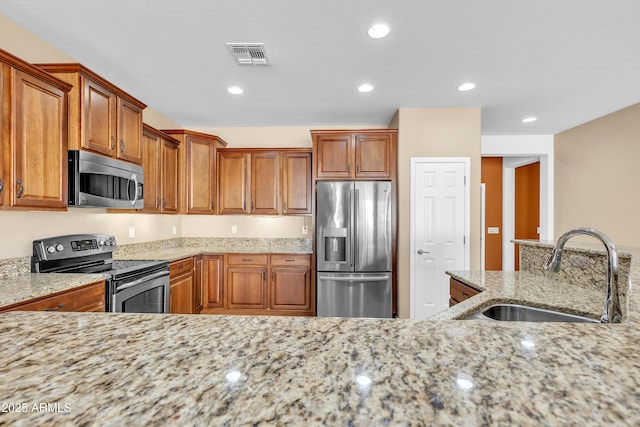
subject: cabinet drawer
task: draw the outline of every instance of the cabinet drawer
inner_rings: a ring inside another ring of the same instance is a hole
[[[271,255],[271,266],[310,266],[310,255]]]
[[[194,269],[194,261],[192,257],[181,260],[175,261],[169,264],[170,277],[175,277],[187,273],[192,273]]]
[[[262,254],[229,254],[227,257],[227,265],[268,265],[268,255]]]
[[[101,281],[59,294],[33,301],[17,305],[2,311],[61,311],[68,312],[91,311],[104,311],[105,303],[105,281]]]
[[[479,293],[479,291],[473,288],[454,279],[450,279],[450,298],[457,302],[461,302]]]

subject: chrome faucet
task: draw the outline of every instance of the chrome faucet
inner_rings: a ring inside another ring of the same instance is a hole
[[[545,271],[558,272],[560,267],[562,253],[566,242],[572,237],[578,235],[588,235],[597,238],[606,246],[608,262],[607,277],[607,285],[605,305],[603,313],[601,317],[601,323],[620,323],[622,318],[618,294],[618,260],[617,251],[614,244],[606,235],[599,231],[591,228],[575,228],[563,234],[556,243],[544,266]]]

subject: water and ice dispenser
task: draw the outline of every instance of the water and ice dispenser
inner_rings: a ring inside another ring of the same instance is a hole
[[[326,228],[323,233],[324,245],[324,261],[331,262],[347,262],[347,257],[346,247],[347,229],[345,228]]]

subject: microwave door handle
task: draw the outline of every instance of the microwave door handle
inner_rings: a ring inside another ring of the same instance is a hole
[[[137,175],[133,173],[129,181],[133,181],[135,190],[134,191],[134,196],[132,200],[129,194],[127,194],[127,195],[131,201],[132,206],[133,204],[134,206],[138,198],[138,186]],[[127,193],[129,193],[129,189],[127,187]]]

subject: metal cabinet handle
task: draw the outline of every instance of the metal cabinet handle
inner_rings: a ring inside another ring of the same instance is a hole
[[[350,164],[348,164],[347,171],[350,175],[351,172],[351,169]]]
[[[43,311],[56,311],[62,309],[64,306],[64,304],[62,303],[58,305],[58,306],[50,308],[47,308]]]
[[[16,198],[21,198],[23,194],[23,190],[24,190],[22,181],[21,179],[17,179],[18,191]]]
[[[255,201],[252,201],[251,204],[251,210],[252,212],[255,208]]]
[[[276,273],[272,272],[271,276],[271,280],[273,283],[275,275],[275,274]]]
[[[120,149],[121,153],[125,151],[125,149],[126,145],[124,140],[122,138],[120,141]]]
[[[4,181],[0,180],[0,193],[2,192],[3,188],[3,182]]]
[[[263,282],[266,282],[266,274],[263,270],[262,274],[263,278]]]
[[[360,173],[360,168],[358,163],[356,166],[356,173]]]
[[[115,136],[112,135],[111,138],[111,148],[112,150],[116,148],[116,141]]]
[[[286,214],[287,208],[287,202],[285,201],[283,201],[283,210]]]

